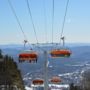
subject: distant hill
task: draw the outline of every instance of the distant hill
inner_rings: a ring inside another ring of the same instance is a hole
[[[23,44],[2,44],[1,43],[0,48],[16,48],[14,47],[20,48],[18,47],[23,47]],[[81,46],[90,46],[90,43],[66,43],[66,46],[72,47]],[[38,45],[43,46],[52,46],[52,44],[53,43],[39,43]],[[59,45],[59,43],[54,43],[53,45]],[[35,46],[36,45],[37,46],[37,44],[31,44],[31,46]],[[28,46],[28,45],[27,44],[27,46]]]

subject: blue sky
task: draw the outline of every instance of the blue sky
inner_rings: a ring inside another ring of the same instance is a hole
[[[90,7],[90,0],[70,0],[67,14],[66,19],[64,31],[63,35],[65,36],[66,40],[66,42],[73,43],[90,43]],[[38,39],[39,42],[42,43],[47,42],[45,41],[51,42],[52,38],[52,34],[51,36],[52,30],[51,26],[52,24],[52,0],[29,0],[30,5],[33,19],[35,26]],[[19,44],[23,42],[24,38],[24,37],[20,29],[14,16],[8,3],[8,0],[0,0],[0,44]],[[14,8],[24,31],[30,43],[36,43],[36,41],[34,31],[32,26],[31,19],[30,19],[27,7],[25,0],[11,0],[11,2]],[[54,37],[54,42],[59,42],[59,40],[61,32],[62,23],[65,10],[65,7],[67,0],[55,0],[55,9],[54,26],[54,34],[53,39]],[[46,37],[45,30],[47,30],[47,40],[45,39]],[[45,4],[46,16],[45,18],[44,6]],[[45,28],[45,20],[47,24],[47,28]]]

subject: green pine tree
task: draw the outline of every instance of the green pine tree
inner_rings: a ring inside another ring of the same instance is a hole
[[[2,51],[0,48],[0,59],[2,59],[3,58]]]

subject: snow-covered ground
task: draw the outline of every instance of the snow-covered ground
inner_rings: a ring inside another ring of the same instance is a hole
[[[32,90],[34,89],[26,86],[25,89],[28,90]]]
[[[64,84],[64,85],[61,84],[61,85],[56,85],[56,84],[49,84],[49,88],[50,90],[64,90],[64,89],[66,90],[66,89],[69,90],[69,85],[68,84]],[[43,87],[43,85],[39,86],[38,85],[32,85],[32,87],[28,87],[28,86],[25,87],[26,90],[37,90],[37,88],[40,88],[40,87],[44,89]],[[33,89],[34,88],[34,89]],[[38,89],[39,90],[39,89]],[[41,90],[41,89],[40,89]]]

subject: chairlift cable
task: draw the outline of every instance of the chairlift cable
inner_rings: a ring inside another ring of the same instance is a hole
[[[36,31],[35,25],[33,20],[31,10],[30,5],[28,0],[26,0],[27,5],[30,17],[32,22],[33,28],[35,35],[37,43],[38,44],[39,44]],[[44,49],[43,49],[39,46],[36,47],[40,49],[40,50],[45,51]]]
[[[12,4],[10,0],[8,0],[9,5],[15,17],[20,29],[23,35],[25,40],[28,41],[28,40],[24,32],[20,22],[18,16],[17,16]],[[28,44],[30,45],[29,41]]]
[[[54,23],[54,0],[53,0],[52,4],[53,2],[52,11],[52,45],[53,43],[53,35]]]
[[[60,38],[60,42],[61,44],[61,39],[63,35],[65,24],[67,12],[68,8],[69,0],[67,0],[65,12],[62,24],[61,34]]]
[[[43,4],[44,12],[44,16],[45,28],[45,32],[46,38],[45,36],[46,42],[47,43],[48,42],[47,37],[47,22],[46,9],[45,4],[45,0],[43,0]]]
[[[31,20],[34,32],[36,39],[37,45],[38,43],[38,38],[37,37],[35,25],[33,20],[31,10],[30,5],[28,0],[25,0],[27,4],[28,9]]]
[[[64,49],[54,49],[56,50],[52,50],[50,53],[52,58],[63,57],[70,57],[71,53],[71,51],[67,49],[68,50]],[[69,0],[67,0],[67,2],[65,12],[64,19],[62,25],[62,29],[61,33],[60,42],[61,44],[61,38],[63,41],[63,47],[64,45],[64,39],[63,32],[64,30],[66,17],[68,8]]]

